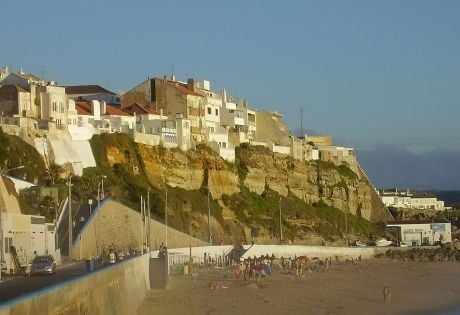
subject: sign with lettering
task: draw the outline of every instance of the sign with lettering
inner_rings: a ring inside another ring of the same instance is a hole
[[[419,228],[417,229],[413,228],[415,229],[404,229],[403,234],[410,234],[419,233],[423,232],[423,229]]]
[[[445,232],[446,228],[445,229],[445,224],[441,223],[434,223],[432,224],[431,225],[431,229],[434,231]]]

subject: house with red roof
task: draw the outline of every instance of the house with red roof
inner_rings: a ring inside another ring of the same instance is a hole
[[[125,107],[122,110],[135,116],[136,126],[134,133],[134,138],[135,142],[151,145],[160,145],[166,148],[178,148],[182,150],[188,150],[192,147],[190,131],[190,120],[182,116],[182,114],[177,114],[173,119],[161,113],[157,113],[154,109],[142,105],[138,103],[133,104]]]
[[[121,96],[121,104],[122,108],[137,103],[143,106],[151,108],[157,112],[167,116],[170,119],[175,119],[176,115],[181,113],[183,118],[189,119],[191,126],[191,134],[193,142],[198,143],[203,143],[207,141],[208,132],[204,122],[205,118],[204,96],[197,92],[192,80],[186,83],[178,81],[173,77],[169,79],[165,77],[163,78],[150,78],[136,86]]]
[[[98,85],[75,85],[73,86],[66,86],[65,89],[67,95],[69,99],[73,99],[77,101],[87,100],[88,101],[94,100],[103,101],[116,107],[120,107],[120,98],[117,94],[102,87]]]
[[[68,122],[68,130],[74,140],[77,138],[82,140],[91,138],[93,134],[110,133],[120,132],[129,134],[132,133],[136,125],[135,116],[119,109],[102,101],[94,100],[89,101],[85,100],[77,100],[69,99]]]

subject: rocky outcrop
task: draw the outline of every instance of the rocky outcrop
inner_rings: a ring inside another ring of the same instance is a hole
[[[238,164],[247,170],[247,174],[243,181],[243,185],[253,192],[261,194],[267,187],[286,197],[289,192],[308,203],[316,202],[322,200],[329,205],[348,213],[362,217],[370,221],[378,221],[383,219],[385,215],[383,203],[375,200],[375,191],[372,186],[362,172],[357,174],[347,167],[319,161],[310,162],[295,160],[288,156],[273,153],[265,148],[257,147],[250,147],[240,151]]]

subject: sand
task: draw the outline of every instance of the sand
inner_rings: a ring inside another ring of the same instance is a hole
[[[254,281],[234,280],[228,270],[200,271],[195,285],[193,278],[179,275],[171,276],[170,288],[166,290],[149,290],[144,303],[138,308],[138,314],[304,314],[431,314],[441,312],[448,312],[455,308],[460,313],[460,263],[456,262],[404,262],[387,259],[373,259],[360,262],[356,265],[344,262],[334,265],[326,272],[307,272],[303,278],[299,279],[279,271],[259,282]],[[389,302],[384,302],[382,289],[389,286],[391,297]],[[218,288],[209,288],[210,283]]]

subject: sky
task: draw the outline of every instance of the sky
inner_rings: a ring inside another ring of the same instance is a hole
[[[98,84],[115,92],[126,91],[149,77],[174,74],[178,80],[185,81],[189,78],[211,81],[211,87],[216,90],[225,88],[229,94],[247,99],[251,107],[261,110],[276,110],[283,114],[290,129],[300,133],[300,108],[303,107],[303,128],[311,133],[332,135],[336,144],[355,148],[357,156],[376,188],[391,188],[460,190],[460,1],[427,1],[423,0],[387,1],[256,1],[184,1],[109,1],[83,0],[70,2],[42,0],[20,5],[15,1],[5,1],[0,6],[2,12],[1,25],[0,66],[8,66],[13,71],[23,70],[62,85]]]

